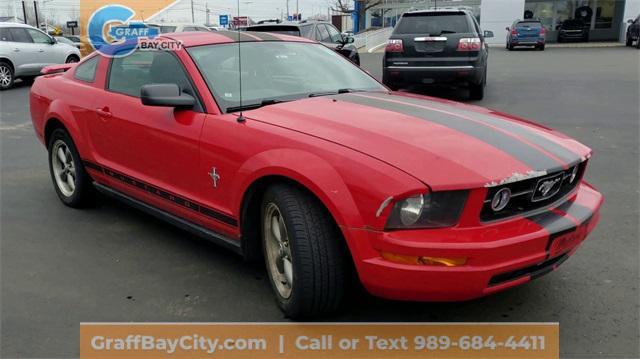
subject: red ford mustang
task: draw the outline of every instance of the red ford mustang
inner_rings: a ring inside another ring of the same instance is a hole
[[[137,51],[128,56],[111,58],[94,55],[77,64],[47,68],[31,89],[31,114],[37,136],[48,149],[51,175],[57,195],[67,206],[80,207],[92,198],[94,190],[114,196],[196,234],[217,242],[250,259],[264,258],[278,304],[289,318],[318,316],[337,309],[345,295],[350,271],[355,270],[362,284],[374,295],[401,300],[450,301],[471,299],[519,285],[555,269],[573,253],[597,223],[603,196],[583,180],[591,149],[564,135],[519,118],[478,107],[388,90],[357,67],[325,47],[302,38],[262,33],[174,33],[164,36],[183,42],[183,47],[174,51]]]

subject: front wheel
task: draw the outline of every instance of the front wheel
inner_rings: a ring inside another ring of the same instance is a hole
[[[269,188],[264,195],[262,205],[262,230],[263,248],[266,265],[272,287],[275,293],[278,305],[288,318],[309,318],[333,312],[339,308],[345,296],[348,269],[347,260],[349,255],[345,248],[340,232],[327,211],[318,200],[309,193],[292,185],[278,184]]]
[[[630,47],[633,45],[633,41],[631,37],[630,36],[626,36],[626,41],[625,46]]]
[[[8,63],[1,61],[0,62],[0,90],[4,90],[8,89],[12,87],[14,82],[14,74],[13,69]]]
[[[76,148],[69,134],[63,129],[60,128],[53,131],[50,137],[48,148],[49,154],[49,167],[51,176],[55,190],[59,198],[65,205],[76,208],[82,207],[88,204],[91,200],[93,196],[93,187],[89,176],[86,172]]]

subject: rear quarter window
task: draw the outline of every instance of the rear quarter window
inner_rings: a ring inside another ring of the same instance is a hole
[[[12,39],[8,28],[0,28],[0,41],[12,41]]]
[[[526,27],[537,28],[541,28],[541,23],[539,22],[520,22],[516,24],[519,27]]]
[[[94,82],[98,63],[99,63],[100,56],[97,55],[79,64],[75,70],[74,77],[79,80],[86,82]]]
[[[433,36],[437,36],[450,33],[466,33],[473,32],[466,14],[457,14],[445,13],[443,14],[405,14],[394,30],[394,34],[427,34]]]

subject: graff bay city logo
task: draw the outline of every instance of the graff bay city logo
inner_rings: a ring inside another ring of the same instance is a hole
[[[125,5],[110,4],[97,9],[89,18],[87,29],[87,37],[92,47],[104,56],[111,57],[122,57],[127,56],[137,49],[146,50],[175,50],[180,48],[182,42],[160,37],[160,28],[140,21],[134,21],[135,11]]]

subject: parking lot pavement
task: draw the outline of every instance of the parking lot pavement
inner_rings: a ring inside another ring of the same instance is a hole
[[[196,239],[186,233],[111,200],[103,199],[98,207],[83,211],[66,208],[58,201],[49,178],[45,150],[36,140],[28,115],[28,87],[22,86],[0,93],[1,207],[1,237],[0,248],[2,357],[65,357],[79,355],[79,322],[112,321],[278,321],[285,320],[275,305],[264,269],[243,264],[240,258],[225,250]],[[429,322],[474,321],[561,322],[561,355],[568,357],[638,357],[638,313],[639,247],[638,243],[639,51],[625,48],[605,49],[556,49],[544,52],[491,50],[486,99],[476,104],[519,115],[558,129],[592,147],[595,152],[586,176],[606,197],[600,225],[576,254],[557,271],[518,288],[475,301],[460,303],[401,303],[376,299],[363,293],[355,294],[342,314],[328,319],[334,321],[425,321]],[[363,56],[363,66],[379,78],[381,59],[379,53]],[[454,100],[464,95],[463,91],[437,90]]]

